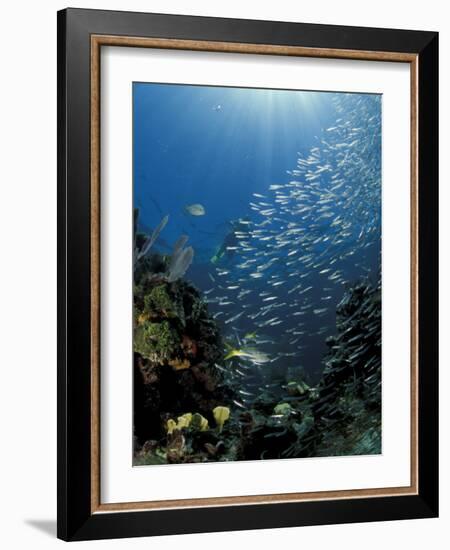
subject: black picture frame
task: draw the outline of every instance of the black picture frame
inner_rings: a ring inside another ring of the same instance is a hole
[[[438,513],[438,33],[429,32],[184,16],[77,9],[58,11],[58,533],[58,537],[65,540],[80,540],[267,528],[436,517]],[[257,504],[93,513],[91,504],[93,477],[91,447],[91,256],[91,146],[91,35],[128,36],[333,49],[346,51],[397,52],[417,55],[418,199],[418,396],[418,490],[415,495],[406,495]]]

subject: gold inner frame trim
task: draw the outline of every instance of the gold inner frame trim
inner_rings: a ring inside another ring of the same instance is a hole
[[[353,50],[223,42],[102,35],[91,35],[91,68],[90,108],[91,122],[90,134],[91,224],[91,425],[91,513],[119,512],[123,511],[210,507],[291,502],[302,502],[318,500],[331,500],[410,495],[418,495],[418,222],[418,55],[409,53]],[[133,47],[232,53],[380,61],[408,63],[410,67],[410,137],[411,162],[410,223],[411,239],[410,244],[411,262],[410,271],[411,293],[411,389],[410,486],[397,487],[257,495],[135,502],[101,503],[100,446],[100,285],[100,232],[101,198],[100,161],[100,91],[101,87],[100,56],[102,46]]]

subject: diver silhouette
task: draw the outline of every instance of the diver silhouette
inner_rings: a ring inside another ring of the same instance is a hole
[[[211,263],[215,264],[225,259],[227,260],[231,260],[235,254],[234,248],[238,245],[238,239],[236,233],[245,231],[246,227],[246,224],[249,220],[246,218],[241,218],[231,221],[230,224],[231,228],[229,232],[225,237],[222,243],[214,255],[211,259]]]

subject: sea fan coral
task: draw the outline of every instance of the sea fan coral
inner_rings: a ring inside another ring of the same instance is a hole
[[[194,256],[194,251],[192,247],[184,248],[179,248],[173,252],[169,266],[167,276],[168,282],[173,282],[179,279],[184,276],[187,270],[191,264]]]

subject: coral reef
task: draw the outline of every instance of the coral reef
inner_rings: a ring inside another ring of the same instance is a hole
[[[184,278],[194,253],[185,248],[187,237],[180,237],[174,247],[171,257],[158,255],[153,249],[154,232],[150,238],[137,234],[135,239],[137,254],[134,276],[134,407],[135,465],[342,455],[381,453],[381,298],[380,285],[373,287],[367,282],[361,282],[346,290],[336,312],[336,334],[327,340],[328,352],[324,358],[324,369],[320,381],[313,385],[298,368],[295,376],[289,370],[276,395],[269,390],[261,391],[251,405],[242,407],[236,400],[237,390],[223,365],[230,351],[222,340],[221,334],[198,290]],[[234,355],[248,357],[249,350],[235,350]],[[166,223],[161,223],[155,231],[159,233]],[[264,364],[264,357],[258,357],[259,364]]]
[[[219,406],[224,407],[231,402],[232,390],[224,384],[222,372],[215,366],[223,360],[223,345],[220,333],[215,321],[211,318],[199,292],[193,285],[179,277],[170,277],[171,258],[161,256],[153,252],[138,257],[135,267],[134,286],[134,418],[135,441],[138,447],[146,445],[148,455],[148,441],[167,440],[169,435],[181,431],[180,424],[168,433],[167,422],[175,417],[180,417],[188,411],[193,411],[192,425],[205,426],[205,421],[214,424],[214,409]],[[144,246],[147,240],[137,236],[137,248]],[[173,452],[181,459],[181,439],[177,439],[178,450]],[[174,247],[182,253],[185,239]],[[140,448],[140,458],[142,462],[142,448]]]
[[[347,292],[337,309],[337,334],[328,339],[329,352],[325,359],[325,368],[318,389],[318,398],[313,408],[317,431],[320,435],[316,451],[319,456],[325,454],[329,455],[356,454],[381,453],[381,288],[379,283],[375,288],[365,282],[356,285]]]

